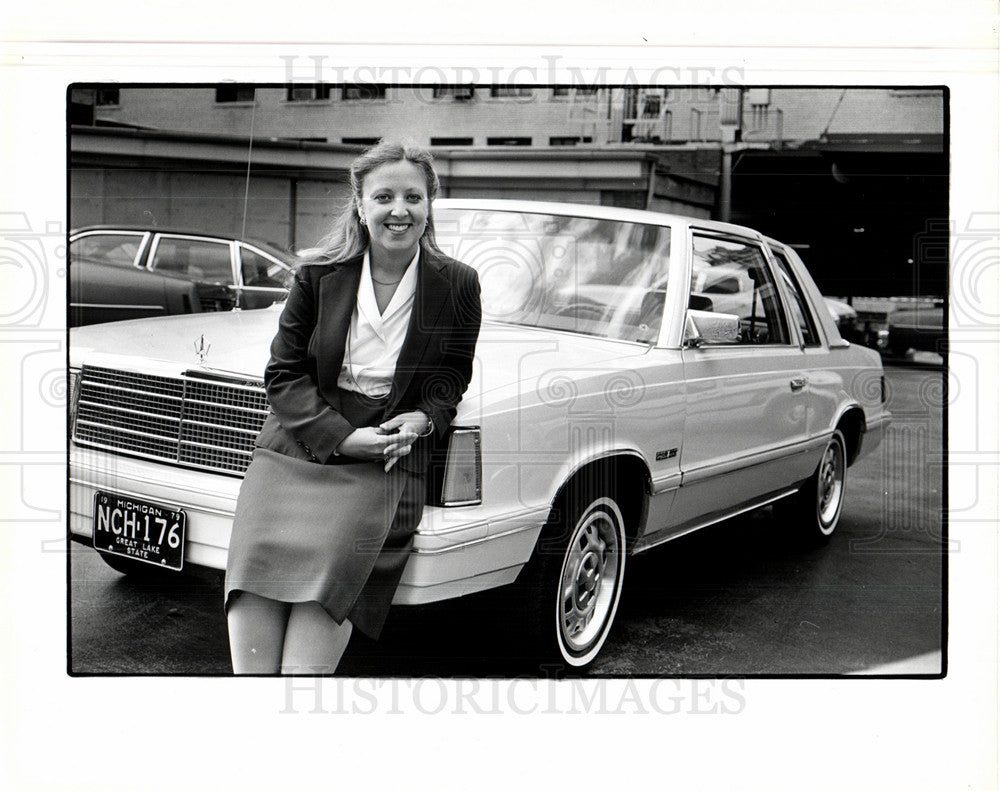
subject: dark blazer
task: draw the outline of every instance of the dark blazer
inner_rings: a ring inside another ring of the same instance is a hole
[[[282,313],[265,372],[265,385],[272,409],[256,441],[256,446],[321,463],[331,459],[335,449],[355,428],[341,415],[338,384],[348,331],[360,281],[363,255],[337,263],[305,265],[300,267]],[[397,363],[384,419],[420,408],[433,419],[435,430],[431,436],[416,440],[409,455],[400,459],[400,467],[419,473],[424,472],[433,449],[442,443],[470,380],[481,318],[480,289],[477,272],[463,263],[421,249],[415,297],[407,331]]]

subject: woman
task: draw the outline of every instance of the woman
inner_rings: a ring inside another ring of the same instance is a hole
[[[435,243],[431,204],[439,185],[429,153],[417,147],[382,142],[361,155],[350,168],[352,199],[317,254],[301,266],[282,313],[264,379],[272,410],[261,431],[237,503],[226,578],[226,607],[235,673],[330,673],[336,668],[354,627],[377,639],[404,567],[411,538],[421,515],[425,495],[424,474],[432,451],[444,438],[470,378],[481,315],[478,278],[472,269],[443,255]]]

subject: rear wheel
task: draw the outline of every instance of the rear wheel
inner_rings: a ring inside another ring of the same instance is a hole
[[[775,510],[777,515],[788,523],[788,527],[812,543],[827,543],[835,531],[840,517],[844,496],[846,477],[846,443],[842,432],[837,428],[829,440],[816,470],[797,493],[776,504]]]
[[[560,517],[548,526],[535,549],[523,590],[531,597],[529,626],[541,659],[562,662],[574,667],[582,667],[595,659],[611,629],[623,586],[626,544],[624,518],[614,498],[607,496],[590,496],[569,500]]]

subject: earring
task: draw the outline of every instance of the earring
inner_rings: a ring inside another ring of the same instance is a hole
[[[360,224],[365,225],[367,224],[366,218],[363,216],[362,216],[359,218]]]

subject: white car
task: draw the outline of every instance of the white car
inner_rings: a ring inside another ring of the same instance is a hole
[[[847,467],[878,444],[890,419],[879,355],[841,339],[823,299],[795,251],[746,227],[651,212],[566,204],[446,199],[434,203],[438,243],[446,253],[477,268],[483,289],[484,318],[472,382],[458,410],[447,456],[428,479],[431,491],[394,604],[413,606],[506,585],[519,604],[520,626],[540,654],[579,668],[595,658],[611,628],[624,582],[628,557],[734,515],[773,503],[777,521],[794,525],[803,537],[823,542],[835,532],[844,496]],[[190,564],[224,569],[235,501],[257,432],[269,410],[261,379],[281,306],[266,309],[150,319],[78,328],[71,333],[72,431],[70,531],[119,571],[168,574]]]

